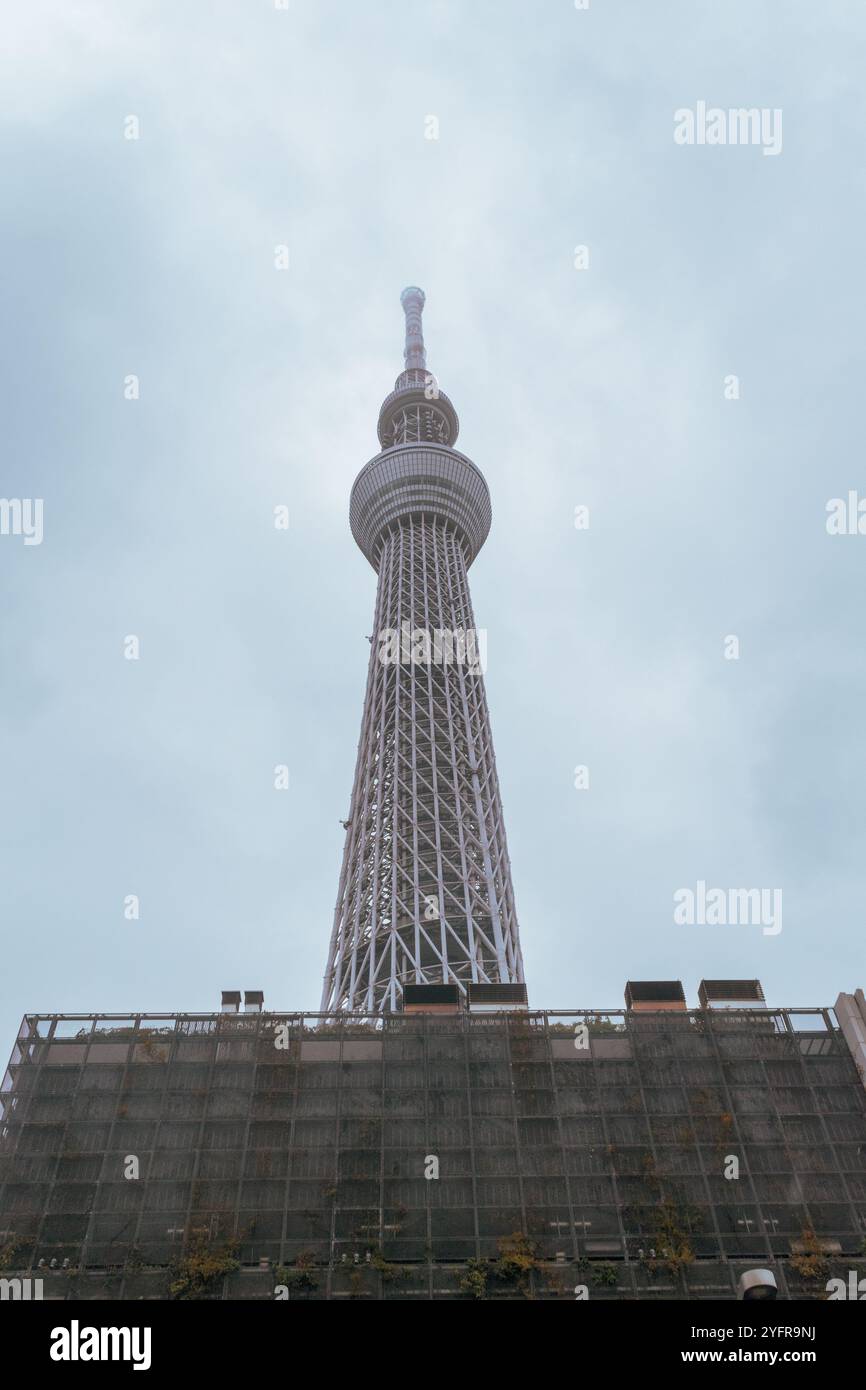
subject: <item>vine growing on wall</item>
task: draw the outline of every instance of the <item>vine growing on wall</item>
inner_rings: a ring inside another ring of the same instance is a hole
[[[35,1243],[32,1237],[19,1237],[13,1231],[4,1243],[0,1245],[0,1272],[22,1266],[26,1261],[26,1254],[31,1250]]]
[[[532,1273],[539,1268],[536,1244],[521,1232],[517,1231],[508,1236],[501,1238],[497,1243],[499,1254],[497,1259],[472,1259],[467,1262],[465,1271],[459,1282],[460,1289],[469,1296],[478,1299],[487,1298],[492,1280],[497,1281],[517,1290],[526,1298],[532,1298]]]
[[[182,1254],[172,1263],[169,1290],[170,1297],[179,1300],[190,1300],[207,1297],[216,1291],[225,1276],[239,1268],[237,1241],[229,1241],[222,1245],[213,1245],[203,1236],[196,1236],[187,1246]]]
[[[821,1282],[826,1281],[829,1271],[829,1263],[823,1246],[810,1223],[806,1223],[802,1230],[799,1242],[801,1249],[790,1256],[790,1265],[806,1283]]]
[[[641,1166],[643,1178],[655,1200],[641,1205],[626,1208],[623,1214],[625,1222],[639,1225],[645,1234],[646,1250],[642,1240],[639,1257],[652,1274],[662,1269],[677,1277],[696,1258],[691,1235],[701,1224],[701,1215],[697,1208],[683,1201],[671,1191],[675,1186],[666,1178],[667,1193],[663,1192],[662,1179],[658,1172],[654,1156],[649,1153],[644,1156]]]
[[[278,1266],[275,1271],[275,1284],[286,1286],[290,1291],[299,1292],[312,1292],[319,1288],[319,1280],[316,1272],[314,1251],[300,1251],[296,1257],[294,1266]]]

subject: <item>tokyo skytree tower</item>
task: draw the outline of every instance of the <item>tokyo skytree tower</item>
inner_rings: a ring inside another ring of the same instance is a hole
[[[400,296],[406,319],[405,367],[379,411],[378,434],[382,450],[359,473],[351,492],[350,525],[356,542],[379,576],[363,718],[321,1010],[392,1011],[399,1009],[404,984],[453,984],[465,995],[468,983],[522,984],[524,976],[501,803],[483,677],[485,644],[475,627],[466,573],[488,536],[491,520],[489,489],[478,467],[454,448],[459,426],[455,409],[427,370],[422,330],[423,290],[410,286]]]

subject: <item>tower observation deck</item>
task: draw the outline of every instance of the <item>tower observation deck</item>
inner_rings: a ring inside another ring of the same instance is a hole
[[[491,522],[490,496],[481,470],[454,446],[460,428],[456,411],[427,368],[422,326],[424,291],[411,286],[400,296],[406,318],[405,367],[380,409],[378,432],[381,450],[359,473],[351,492],[350,525],[356,542],[379,576],[362,725],[321,1009],[388,1012],[399,1009],[405,984],[451,984],[464,993],[470,983],[517,984],[524,979],[503,817],[484,684],[486,641],[475,625],[466,573],[486,540]]]

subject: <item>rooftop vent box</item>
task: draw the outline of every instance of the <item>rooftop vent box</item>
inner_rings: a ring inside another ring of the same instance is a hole
[[[414,1013],[456,1014],[460,1007],[460,994],[458,986],[441,984],[420,984],[416,985],[405,985],[403,989],[403,1012],[407,1014]]]
[[[756,980],[701,980],[699,988],[699,1001],[702,1009],[717,1008],[758,1008],[765,1007],[765,1000],[760,981]]]
[[[245,1012],[262,1012],[264,998],[263,991],[257,990],[244,992],[244,1006]]]
[[[221,1001],[221,1011],[224,1013],[236,1013],[240,1011],[241,995],[240,991],[222,991]]]
[[[475,1013],[523,1010],[528,1009],[526,984],[474,983],[468,986],[469,1011]]]
[[[681,981],[676,981],[628,981],[625,990],[625,1001],[628,1009],[636,1012],[645,1011],[686,1011],[686,1001]]]

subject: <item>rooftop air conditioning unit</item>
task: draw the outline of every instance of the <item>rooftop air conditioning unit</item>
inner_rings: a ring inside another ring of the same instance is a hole
[[[470,1013],[489,1013],[505,1011],[528,1010],[526,984],[474,983],[468,986],[468,1000]]]
[[[628,1009],[635,1012],[666,1011],[686,1011],[687,1006],[681,981],[674,981],[628,981],[625,990],[625,1001]]]
[[[706,1009],[732,1008],[737,1009],[767,1007],[760,981],[756,979],[752,980],[705,980],[700,981],[698,995],[701,1008]]]
[[[424,1013],[437,1014],[457,1014],[460,1009],[460,992],[457,985],[437,984],[406,984],[403,989],[403,1013],[408,1014]]]

